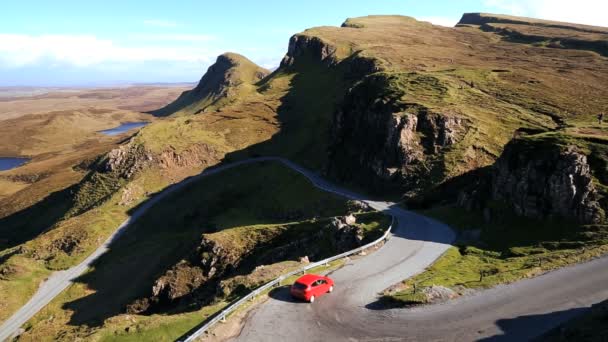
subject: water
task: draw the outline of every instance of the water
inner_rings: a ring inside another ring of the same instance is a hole
[[[27,158],[4,157],[0,157],[0,171],[3,171],[12,169],[20,166],[25,163],[29,161],[29,159]]]
[[[131,122],[129,123],[125,123],[117,127],[110,129],[99,131],[100,133],[111,136],[118,135],[133,129],[142,127],[150,123],[148,122]]]

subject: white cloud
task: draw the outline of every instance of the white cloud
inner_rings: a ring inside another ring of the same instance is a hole
[[[166,20],[154,19],[150,19],[148,20],[144,20],[143,23],[148,26],[151,26],[165,28],[173,28],[178,26],[177,22]]]
[[[82,67],[106,63],[128,63],[157,61],[194,62],[209,63],[221,52],[214,48],[191,44],[186,44],[168,47],[158,44],[153,45],[117,44],[111,40],[98,38],[91,35],[35,35],[13,34],[0,34],[0,65],[7,67],[16,67],[41,63],[59,63]],[[204,37],[177,37],[192,40],[201,39]]]
[[[430,16],[428,17],[422,17],[416,18],[417,20],[422,21],[426,21],[431,23],[435,25],[437,25],[449,27],[454,27],[458,22],[460,18],[442,17],[434,16]]]
[[[579,0],[575,1],[569,0],[485,0],[484,5],[495,8],[505,14],[510,14],[552,20],[578,23],[591,25],[608,26],[608,17],[605,16],[608,11],[608,1],[602,0]]]
[[[135,39],[142,41],[163,41],[186,42],[204,42],[209,41],[216,40],[216,37],[212,35],[198,34],[133,34],[128,37]]]

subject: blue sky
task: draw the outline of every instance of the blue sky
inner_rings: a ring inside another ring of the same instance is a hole
[[[247,1],[243,0],[221,1],[188,0],[174,1],[130,1],[126,0],[86,1],[61,0],[49,1],[5,1],[0,12],[0,86],[42,86],[99,85],[132,82],[190,82],[198,80],[217,55],[229,51],[241,53],[263,66],[270,68],[277,66],[285,51],[290,36],[309,27],[324,25],[340,25],[346,18],[371,14],[402,14],[444,25],[454,25],[464,12],[487,12],[513,14],[607,26],[608,0],[578,0],[575,7],[572,0],[462,0],[458,1],[366,0]]]

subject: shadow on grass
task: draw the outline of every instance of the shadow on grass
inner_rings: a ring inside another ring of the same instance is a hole
[[[0,219],[0,250],[7,249],[14,247],[35,238],[49,229],[66,215],[72,204],[71,196],[76,186],[73,186],[66,189],[55,192],[51,194],[37,203],[25,209]]]

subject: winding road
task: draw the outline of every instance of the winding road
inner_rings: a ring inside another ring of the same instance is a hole
[[[0,342],[11,337],[19,328],[67,287],[106,251],[111,243],[134,221],[151,207],[171,194],[202,178],[242,165],[266,161],[280,162],[307,177],[315,186],[351,199],[363,200],[376,209],[384,211],[394,216],[398,223],[384,247],[369,256],[348,263],[332,275],[337,284],[336,290],[330,295],[322,297],[312,305],[292,301],[285,290],[272,294],[272,299],[257,308],[248,316],[240,333],[235,339],[239,341],[393,341],[411,340],[463,341],[484,339],[493,340],[524,340],[532,338],[583,311],[590,305],[608,298],[608,259],[599,259],[588,263],[567,268],[540,277],[485,291],[444,304],[408,310],[384,310],[374,304],[378,293],[389,286],[422,271],[433,262],[449,247],[455,236],[449,227],[435,220],[404,210],[392,203],[371,201],[362,196],[331,184],[312,172],[282,158],[262,157],[219,166],[171,186],[145,203],[127,220],[120,225],[112,236],[82,263],[67,270],[54,273],[39,289],[30,301],[0,326]]]
[[[419,215],[397,208],[390,208],[390,212],[398,218],[399,224],[384,247],[367,257],[351,262],[331,275],[337,285],[334,292],[316,300],[313,305],[292,300],[286,288],[272,295],[268,301],[247,315],[241,331],[234,341],[405,341],[525,341],[535,338],[571,318],[586,311],[592,305],[608,298],[608,257],[552,272],[536,278],[525,280],[506,286],[501,286],[443,304],[407,309],[384,309],[376,301],[378,292],[420,271],[435,259],[439,250],[446,248],[451,233],[444,225]]]

